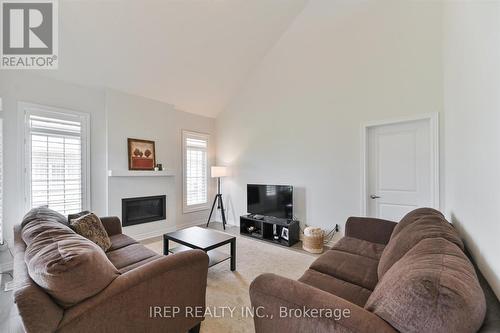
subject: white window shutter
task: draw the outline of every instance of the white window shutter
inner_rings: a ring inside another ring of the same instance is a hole
[[[186,211],[201,209],[205,208],[208,203],[208,136],[200,133],[184,132],[183,135],[184,159],[184,205]]]
[[[27,114],[27,122],[28,134],[26,140],[28,146],[27,169],[29,182],[28,187],[30,207],[46,206],[65,215],[84,210],[86,178],[84,174],[85,168],[85,118],[73,115],[42,114],[34,112]]]

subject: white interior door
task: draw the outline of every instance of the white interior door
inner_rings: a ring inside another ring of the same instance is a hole
[[[367,131],[367,176],[366,191],[367,215],[389,220],[398,221],[408,212],[419,207],[434,207],[434,185],[435,169],[432,132],[430,119],[426,119],[386,125],[369,127]]]

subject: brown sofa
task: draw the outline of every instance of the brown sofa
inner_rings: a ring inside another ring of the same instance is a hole
[[[473,266],[463,251],[464,245],[452,225],[446,221],[440,212],[426,207],[409,213],[398,223],[379,219],[350,217],[346,224],[345,237],[317,259],[298,281],[288,279],[272,274],[264,274],[256,278],[250,286],[250,296],[256,315],[254,319],[256,332],[340,332],[386,332],[390,333],[401,332],[476,332],[482,324],[486,312],[485,298]]]
[[[101,219],[112,243],[111,247],[106,253],[92,242],[76,234],[68,227],[66,218],[46,208],[37,208],[27,214],[21,225],[15,227],[14,298],[26,332],[188,332],[197,332],[202,318],[182,311],[191,307],[204,307],[208,265],[208,257],[203,251],[195,250],[168,256],[160,256],[122,233],[120,220],[116,217],[105,217]],[[178,307],[181,312],[172,317],[172,312],[164,312],[164,309],[176,311],[171,306]]]

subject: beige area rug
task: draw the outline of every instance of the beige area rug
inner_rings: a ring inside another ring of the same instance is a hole
[[[206,317],[201,326],[201,333],[223,333],[227,332],[238,333],[254,332],[253,318],[241,315],[241,306],[251,306],[248,292],[250,283],[259,275],[263,273],[273,273],[293,279],[298,279],[314,260],[315,256],[293,250],[244,237],[237,236],[237,263],[235,272],[230,272],[229,260],[209,268],[207,286],[207,307],[227,307],[236,308],[232,317],[226,309],[226,316],[219,318]],[[148,242],[144,245],[161,254],[163,247],[162,241]],[[229,253],[229,244],[219,249]]]

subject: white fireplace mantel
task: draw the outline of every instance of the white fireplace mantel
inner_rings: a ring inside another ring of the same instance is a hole
[[[166,170],[158,171],[142,171],[136,170],[138,171],[130,170],[108,170],[108,177],[173,177],[176,175]]]

